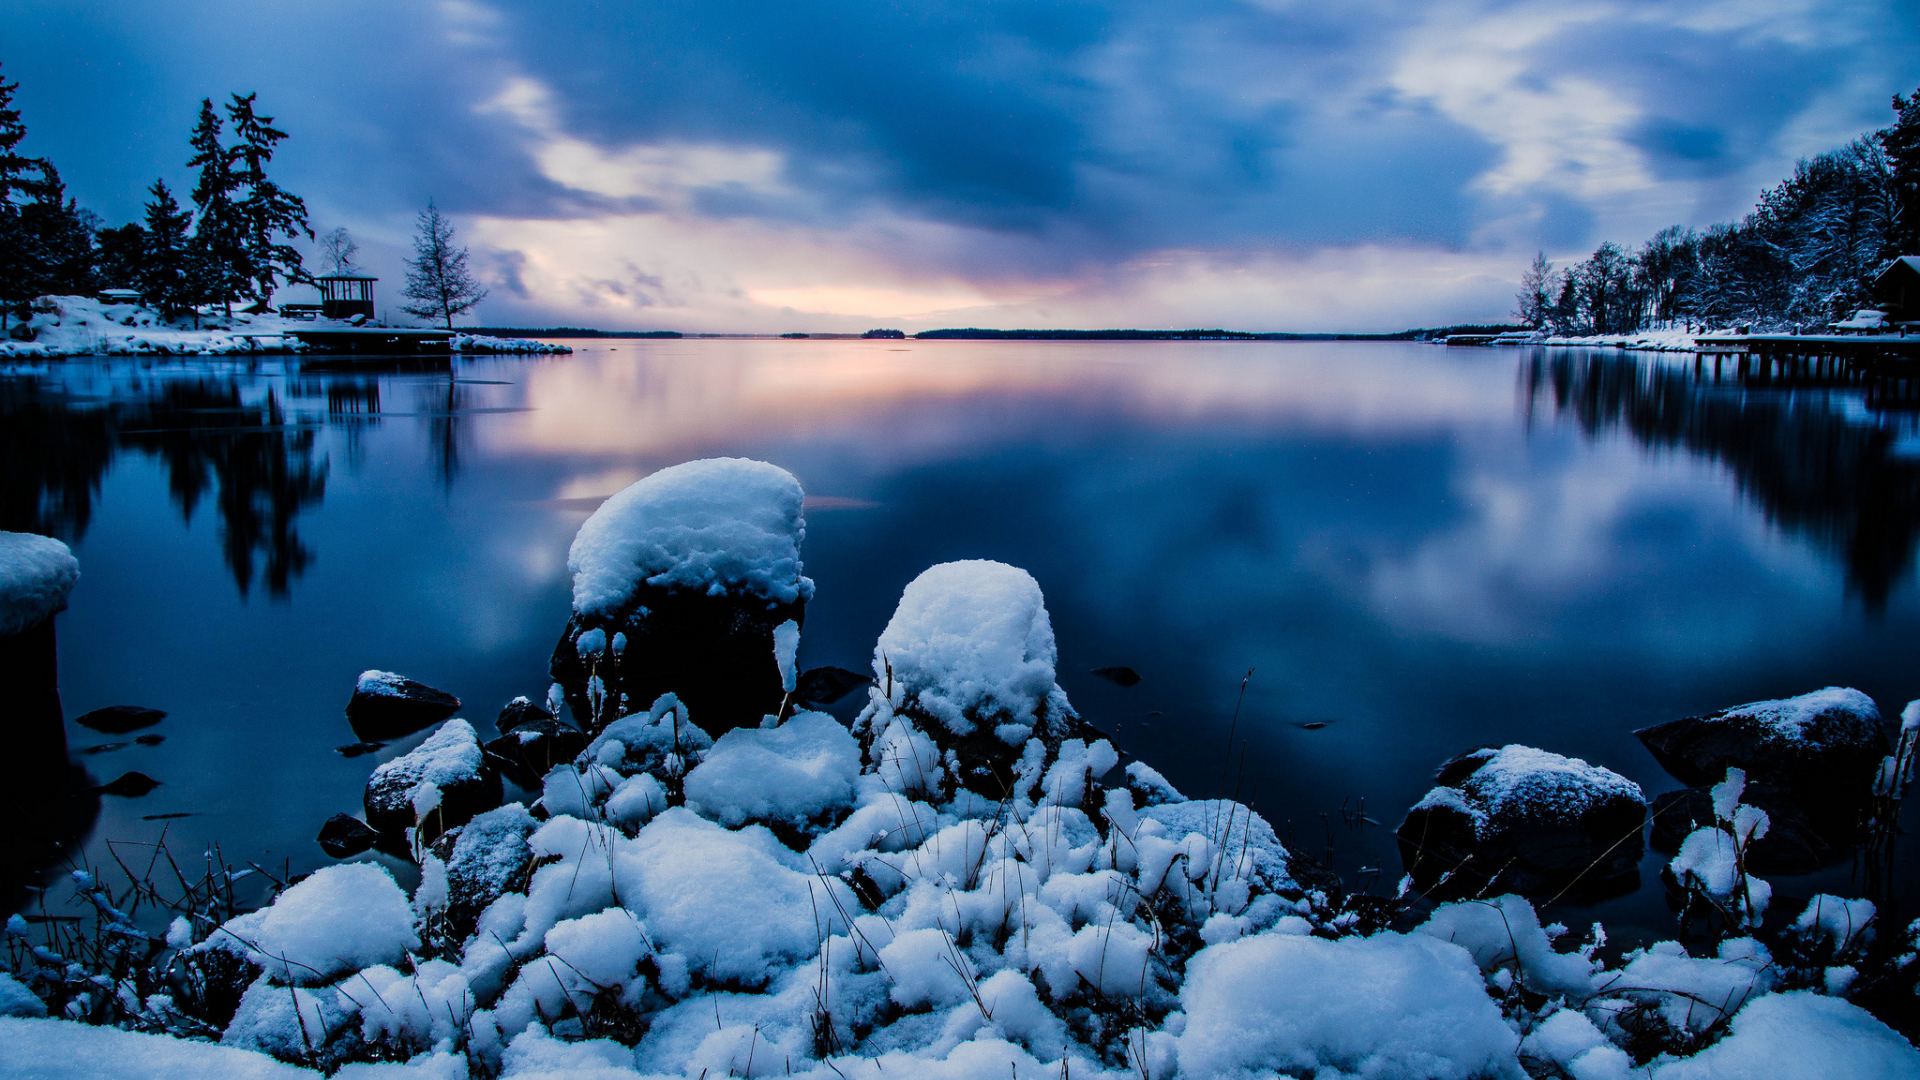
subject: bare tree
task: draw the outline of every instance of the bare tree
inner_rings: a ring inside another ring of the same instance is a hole
[[[354,260],[358,250],[357,245],[345,227],[338,227],[319,237],[318,242],[322,267],[328,275],[342,275],[351,274],[357,269]]]
[[[404,296],[416,303],[402,305],[404,311],[417,317],[444,321],[446,328],[452,330],[452,318],[469,310],[488,295],[466,268],[467,249],[454,247],[455,232],[452,223],[442,216],[430,199],[428,207],[420,213],[414,242],[415,256],[407,261],[408,271]]]

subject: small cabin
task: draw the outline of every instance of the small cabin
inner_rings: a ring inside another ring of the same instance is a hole
[[[1878,275],[1871,288],[1878,308],[1895,321],[1904,322],[1920,320],[1920,256],[1908,255],[1896,259]]]
[[[118,288],[106,288],[99,290],[96,294],[96,298],[102,305],[139,304],[142,299],[142,293],[138,289]]]
[[[373,276],[338,274],[315,277],[314,284],[322,295],[321,314],[327,319],[348,320],[359,314],[367,320],[375,319],[375,312],[372,283],[379,279]]]

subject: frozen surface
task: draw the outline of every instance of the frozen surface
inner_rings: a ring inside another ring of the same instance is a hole
[[[54,538],[27,533],[0,532],[0,637],[20,633],[65,608],[69,592],[79,577],[78,562],[65,544]]]
[[[978,726],[1033,725],[1040,705],[1055,691],[1056,642],[1040,588],[1028,572],[993,560],[970,560],[938,564],[909,582],[875,649],[873,665],[877,686],[883,691],[891,682],[900,708],[917,707],[958,734],[968,734]]]
[[[767,463],[735,457],[692,461],[658,471],[612,496],[580,527],[569,553],[575,612],[609,618],[621,614],[643,584],[667,590],[757,596],[786,605],[811,597],[814,583],[803,576],[799,550],[805,536],[802,488],[789,472]]]

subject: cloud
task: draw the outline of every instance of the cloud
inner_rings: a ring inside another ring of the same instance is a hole
[[[1886,120],[1885,96],[1920,83],[1920,30],[1894,10],[1836,0],[1573,0],[1497,0],[1200,3],[1195,0],[917,5],[857,0],[820,9],[713,0],[569,8],[527,0],[457,0],[370,8],[339,2],[234,9],[211,0],[110,12],[69,0],[20,0],[13,25],[32,28],[35,48],[4,59],[22,85],[32,151],[55,157],[79,198],[113,221],[132,219],[153,175],[183,180],[184,138],[199,96],[252,90],[294,135],[274,164],[322,223],[352,226],[381,277],[397,277],[414,213],[430,196],[455,218],[502,285],[481,311],[491,321],[533,322],[642,313],[693,329],[838,328],[852,320],[964,314],[985,321],[1326,326],[1337,317],[1377,327],[1499,317],[1519,267],[1537,246],[1565,258],[1606,239],[1629,243],[1667,223],[1702,224],[1738,213],[1798,155],[1824,150]]]

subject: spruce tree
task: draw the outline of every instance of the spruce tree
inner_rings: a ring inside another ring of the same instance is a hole
[[[40,175],[27,185],[31,200],[20,207],[20,221],[30,295],[90,293],[95,287],[93,271],[93,237],[99,218],[67,196],[64,183],[51,161],[41,159],[36,164]]]
[[[26,193],[31,183],[29,175],[40,163],[19,153],[17,149],[27,132],[19,110],[12,103],[19,84],[0,78],[0,332],[7,327],[13,306],[30,294],[31,272],[20,209],[15,196]]]
[[[1878,140],[1891,164],[1898,205],[1893,237],[1895,255],[1920,254],[1920,89],[1911,97],[1893,96],[1892,105],[1898,116],[1894,125],[1877,133]]]
[[[244,244],[244,233],[233,201],[238,182],[231,171],[228,149],[222,145],[223,123],[208,98],[203,100],[189,145],[195,150],[186,165],[200,170],[192,195],[198,212],[191,248],[201,285],[197,302],[222,304],[231,315],[231,303],[243,294],[251,279]]]
[[[147,234],[139,223],[130,223],[122,226],[101,229],[96,234],[95,273],[101,285],[108,288],[129,288],[142,289],[147,247]]]
[[[230,178],[245,193],[233,205],[244,260],[245,292],[255,300],[253,311],[264,311],[281,280],[291,283],[307,280],[300,252],[279,238],[292,239],[301,234],[312,237],[303,200],[280,187],[268,177],[264,168],[271,160],[276,144],[288,137],[285,132],[273,127],[273,118],[255,113],[256,94],[234,95],[226,107],[238,143],[227,150]]]
[[[466,268],[467,249],[454,247],[454,226],[439,213],[431,199],[428,207],[420,213],[414,245],[416,257],[407,260],[408,274],[403,295],[415,303],[403,305],[403,310],[417,317],[444,321],[446,329],[452,330],[452,318],[469,310],[488,295]]]
[[[181,208],[163,180],[156,180],[149,190],[151,197],[145,207],[145,226],[146,248],[141,269],[140,286],[148,303],[161,309],[164,315],[171,317],[191,308],[196,300],[189,272],[190,242],[188,231],[191,214]]]

